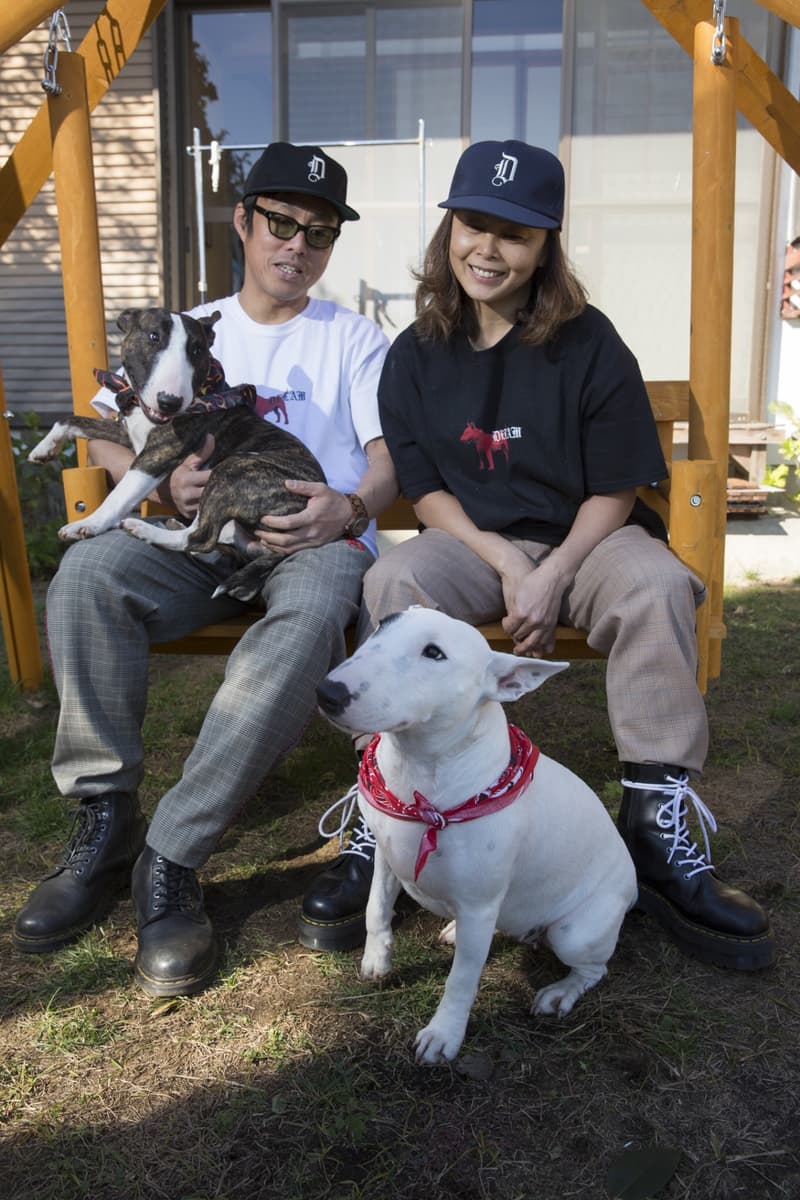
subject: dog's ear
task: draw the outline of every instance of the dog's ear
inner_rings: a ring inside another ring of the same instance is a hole
[[[563,670],[570,665],[566,662],[523,658],[510,654],[495,652],[491,657],[487,666],[484,684],[484,693],[487,698],[505,702],[511,702],[541,686],[549,677]]]
[[[133,324],[138,318],[143,310],[136,308],[129,308],[120,313],[117,319],[117,326],[123,333],[127,333]]]
[[[210,314],[197,318],[198,322],[202,327],[205,334],[207,346],[211,346],[215,339],[214,325],[221,317],[221,312],[216,310]]]

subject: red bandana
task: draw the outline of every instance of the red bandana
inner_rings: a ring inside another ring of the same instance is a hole
[[[428,826],[422,837],[415,867],[415,882],[423,868],[429,854],[437,848],[437,832],[449,824],[462,822],[495,812],[511,804],[531,780],[540,751],[519,728],[509,723],[508,727],[511,750],[510,762],[495,784],[451,809],[441,811],[432,806],[424,796],[415,790],[413,804],[405,803],[387,789],[377,763],[376,753],[380,740],[380,733],[375,736],[364,751],[359,772],[359,792],[369,804],[382,812],[400,819],[422,822]]]

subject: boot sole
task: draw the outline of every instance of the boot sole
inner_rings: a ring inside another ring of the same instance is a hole
[[[634,907],[651,916],[669,931],[676,943],[684,950],[700,960],[720,967],[741,970],[761,970],[773,965],[776,957],[774,940],[770,928],[761,934],[745,937],[738,937],[695,924],[659,893],[640,882],[638,899]]]
[[[298,940],[306,948],[321,951],[346,951],[363,947],[366,940],[366,909],[335,921],[316,921],[302,911],[296,922]],[[396,902],[392,924],[394,928],[406,917],[418,910],[419,906],[405,891],[401,891]]]
[[[116,882],[110,881],[99,901],[91,913],[78,924],[51,936],[39,938],[27,937],[14,929],[12,933],[12,942],[15,948],[23,953],[33,954],[53,952],[72,944],[106,917],[125,893],[129,891],[130,882],[128,873],[124,873]]]
[[[200,973],[176,979],[157,979],[146,974],[138,963],[134,963],[134,980],[138,987],[148,995],[157,998],[169,998],[194,995],[206,989],[213,981],[217,973],[218,957],[216,951],[209,966]]]
[[[323,951],[345,951],[355,949],[364,945],[366,938],[366,925],[365,911],[335,922],[317,922],[302,914],[297,920],[297,934],[300,944],[312,950]]]

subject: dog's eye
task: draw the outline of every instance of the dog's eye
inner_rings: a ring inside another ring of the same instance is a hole
[[[422,651],[422,656],[437,661],[441,661],[446,659],[446,656],[442,650],[434,643],[428,643]]]
[[[149,334],[149,339],[151,342],[156,344],[160,342],[160,333],[156,330],[152,330]]]

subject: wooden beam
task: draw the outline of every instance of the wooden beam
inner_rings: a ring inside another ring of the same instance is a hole
[[[800,103],[741,36],[737,41],[736,68],[737,75],[736,100],[738,109],[777,152],[796,172],[800,172]],[[689,55],[694,54],[694,28],[709,17],[709,0],[640,0],[643,4]],[[799,0],[781,0],[785,4],[790,2],[795,10]],[[770,0],[770,5],[777,4],[780,0]]]
[[[25,690],[35,690],[42,685],[43,672],[17,483],[10,431],[6,414],[2,380],[0,375],[0,617],[3,629],[9,672],[13,683]]]
[[[53,0],[16,0],[13,4],[8,0],[0,11],[0,55],[23,38],[34,28],[53,13],[61,5]]]
[[[135,50],[144,35],[166,4],[168,0],[107,0],[105,7],[89,30],[77,51],[85,60],[89,109],[93,111]],[[13,151],[0,170],[0,247],[4,244],[52,171],[52,157],[48,114],[45,100]]]
[[[786,22],[796,27],[800,27],[800,0],[756,0],[760,5],[773,13]]]
[[[726,19],[726,59],[718,66],[710,59],[717,27],[713,21],[701,22],[695,28],[693,119],[692,223],[688,458],[714,462],[717,482],[713,494],[713,542],[708,606],[711,625],[722,621],[730,396],[736,141],[736,89],[738,77],[735,64],[740,42],[739,21]],[[708,670],[711,679],[720,674],[720,642],[710,648]]]
[[[67,336],[74,411],[81,415],[94,415],[89,401],[97,390],[92,368],[106,368],[108,364],[99,239],[89,111],[85,73],[85,59],[77,53],[61,52],[58,64],[60,94],[49,96],[47,102],[52,142],[52,152],[59,231]],[[79,444],[79,463],[86,464],[85,445]]]

